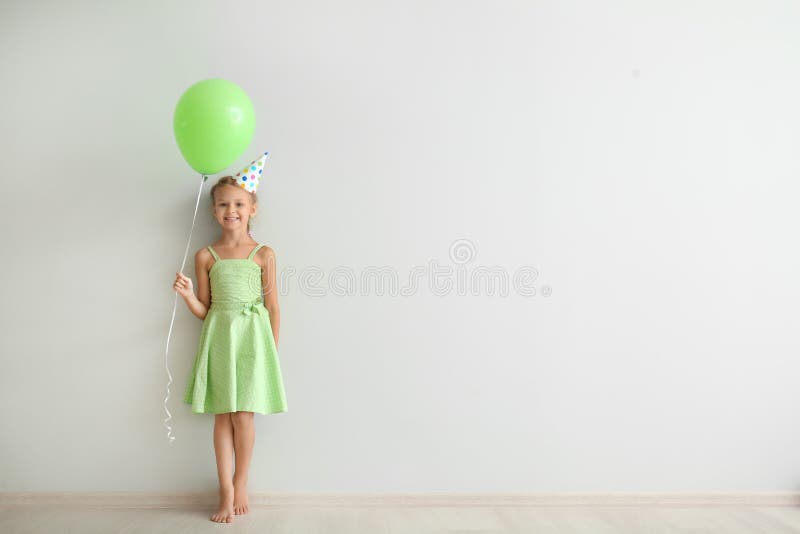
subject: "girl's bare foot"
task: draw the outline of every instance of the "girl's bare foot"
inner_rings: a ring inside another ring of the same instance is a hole
[[[249,510],[249,507],[246,483],[242,483],[234,482],[234,493],[233,510],[236,515],[240,515],[247,514]]]
[[[219,509],[210,518],[212,521],[229,523],[234,521],[233,501],[234,499],[234,488],[232,487],[220,489],[220,494]]]

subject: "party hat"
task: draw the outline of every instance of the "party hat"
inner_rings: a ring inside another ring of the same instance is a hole
[[[249,192],[256,193],[265,164],[268,152],[265,152],[263,156],[255,160],[245,167],[238,173],[234,177],[238,185]]]

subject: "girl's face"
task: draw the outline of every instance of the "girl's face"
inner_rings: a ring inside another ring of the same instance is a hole
[[[256,214],[256,210],[254,205],[252,205],[249,193],[242,188],[227,184],[218,188],[215,192],[215,201],[213,213],[215,218],[224,230],[235,230],[239,228],[246,229],[250,217]]]

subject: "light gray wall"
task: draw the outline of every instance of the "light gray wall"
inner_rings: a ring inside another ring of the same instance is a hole
[[[270,151],[255,238],[275,248],[282,284],[280,352],[289,412],[256,418],[257,438],[249,485],[253,491],[722,491],[795,490],[798,478],[798,311],[800,259],[796,244],[800,125],[800,5],[794,2],[254,2],[147,2],[4,2],[0,8],[3,195],[2,355],[0,491],[213,490],[216,482],[210,415],[192,414],[182,398],[201,325],[180,301],[170,346],[172,445],[166,439],[164,350],[173,301],[171,283],[184,255],[199,179],[183,160],[172,137],[172,111],[182,91],[199,79],[223,76],[243,86],[258,113],[254,141],[235,166]],[[536,294],[443,291],[463,273],[468,281],[482,267],[509,279],[523,267],[536,269]],[[424,280],[409,294],[360,290],[370,269],[386,267],[404,288],[415,268],[431,274],[431,262],[445,274],[434,287]],[[219,231],[206,212],[212,177],[206,184],[190,254],[216,239]],[[335,295],[331,274],[350,271],[357,290]]]

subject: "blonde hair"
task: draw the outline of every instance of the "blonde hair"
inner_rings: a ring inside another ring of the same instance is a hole
[[[231,185],[242,189],[249,194],[253,205],[257,205],[258,201],[256,193],[248,191],[242,188],[233,176],[228,175],[219,178],[216,184],[213,185],[210,191],[210,197],[212,209],[214,208],[215,202],[215,192],[221,185]],[[251,222],[252,218],[248,218],[248,235],[253,239],[253,235],[251,229]]]

